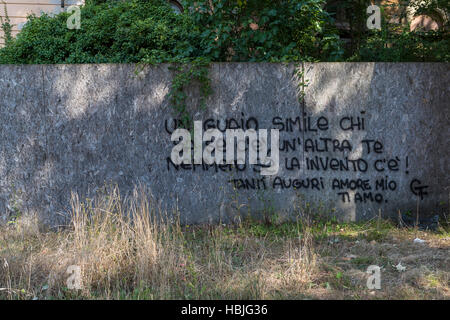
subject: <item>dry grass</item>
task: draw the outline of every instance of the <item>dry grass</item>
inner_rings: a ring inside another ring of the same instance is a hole
[[[0,299],[293,299],[310,298],[327,299],[331,298],[358,299],[385,298],[410,299],[449,299],[449,233],[428,233],[394,228],[389,223],[343,224],[324,222],[295,223],[269,224],[245,222],[235,226],[181,226],[176,216],[167,216],[155,207],[142,191],[137,191],[127,199],[121,199],[117,189],[112,189],[109,193],[95,199],[82,202],[73,194],[70,226],[59,232],[40,232],[36,217],[24,216],[7,226],[0,227]],[[365,287],[367,276],[364,270],[372,263],[382,266],[383,290],[371,291]],[[66,271],[70,265],[80,266],[82,287],[78,290],[68,288]],[[400,274],[393,266],[399,262],[407,266],[406,272]],[[416,236],[427,239],[427,244],[417,245],[411,241]]]

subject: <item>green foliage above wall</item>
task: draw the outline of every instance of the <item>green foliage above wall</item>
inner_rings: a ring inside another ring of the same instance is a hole
[[[165,61],[170,57],[183,58],[199,54],[195,46],[199,41],[199,30],[194,26],[192,18],[187,15],[176,15],[163,0],[145,1],[141,0],[121,1],[101,1],[86,0],[86,5],[81,8],[81,29],[67,29],[66,22],[70,14],[64,13],[51,17],[45,14],[39,17],[31,15],[16,40],[0,51],[0,63],[119,63],[138,62],[146,57],[153,56]]]
[[[365,28],[367,0],[344,0],[325,6],[325,0],[207,0],[201,1],[187,0],[181,1],[185,9],[182,14],[175,14],[166,0],[86,0],[86,4],[81,9],[81,29],[68,30],[66,23],[70,14],[31,16],[16,39],[8,38],[6,47],[0,50],[0,63],[118,63],[136,63],[185,62],[200,58],[210,61],[423,61],[449,61],[449,40],[448,31],[421,33],[397,30],[384,22],[383,31],[372,31]],[[339,37],[340,33],[334,26],[334,12],[337,7],[345,9],[351,23],[351,47],[345,46]],[[429,0],[425,6],[416,7],[418,13],[426,13],[440,8],[448,11],[448,0]],[[12,27],[4,20],[1,27],[6,31]]]
[[[391,28],[387,28],[382,31],[374,31],[370,33],[368,37],[362,40],[359,50],[347,60],[352,61],[366,61],[403,62],[417,62],[421,61],[428,62],[450,62],[450,40],[448,36],[444,37],[442,33],[432,31],[426,32],[410,32],[406,29],[395,32]]]
[[[6,47],[0,51],[0,63],[113,63],[148,62],[152,63],[165,62],[180,62],[203,56],[211,61],[283,61],[314,60],[338,60],[342,54],[340,43],[329,16],[322,8],[323,0],[279,0],[273,1],[263,0],[231,1],[215,0],[209,1],[187,1],[183,3],[186,9],[183,14],[175,14],[165,0],[138,0],[116,1],[86,0],[86,5],[81,8],[81,29],[69,30],[65,24],[70,14],[64,13],[51,17],[45,14],[39,17],[30,16],[27,23],[14,41],[10,41]]]
[[[209,56],[214,61],[287,61],[310,60],[337,60],[342,56],[342,52],[336,30],[333,26],[331,17],[323,8],[325,2],[321,0],[245,0],[229,1],[218,0],[214,1],[195,2],[190,14],[193,18],[196,25],[203,26],[201,36],[201,44],[205,55]]]

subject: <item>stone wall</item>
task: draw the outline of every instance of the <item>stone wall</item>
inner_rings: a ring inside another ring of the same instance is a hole
[[[210,71],[213,93],[207,100],[207,110],[191,110],[195,120],[202,120],[206,128],[218,123],[221,130],[227,122],[232,127],[245,126],[280,130],[280,170],[275,176],[261,176],[258,166],[173,165],[169,159],[172,148],[171,134],[177,123],[167,97],[173,75],[168,65],[148,67],[136,74],[134,65],[60,65],[0,66],[0,214],[4,220],[16,209],[38,212],[44,223],[59,224],[70,208],[70,193],[75,190],[82,196],[92,196],[105,184],[117,184],[125,195],[137,185],[146,186],[159,207],[171,212],[177,207],[184,223],[230,222],[239,206],[241,213],[293,215],[310,206],[349,220],[369,219],[380,212],[386,216],[395,216],[398,211],[415,213],[418,207],[421,215],[448,214],[449,180],[449,99],[450,67],[444,63],[305,63],[301,66],[264,63],[218,63],[212,65]],[[194,87],[188,100],[190,106],[195,106],[199,96]],[[299,97],[299,83],[306,84],[303,102]],[[298,69],[304,73],[304,80],[298,79]]]

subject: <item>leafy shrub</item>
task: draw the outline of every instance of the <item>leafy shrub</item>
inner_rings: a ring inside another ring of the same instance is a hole
[[[388,3],[381,5],[382,23],[381,30],[367,30],[366,23],[367,16],[364,9],[371,1],[365,0],[344,0],[342,6],[345,7],[349,15],[351,44],[352,46],[348,61],[374,61],[397,62],[428,61],[428,62],[443,61],[449,61],[450,43],[448,28],[448,20],[440,21],[442,24],[439,31],[410,31],[408,23],[400,25],[393,23],[388,23],[393,17],[406,19],[407,13],[406,7],[415,9],[415,15],[423,14],[435,17],[436,10],[440,10],[440,12],[450,12],[450,8],[448,0],[429,0],[425,1],[413,0],[400,1],[399,3]],[[353,11],[352,8],[359,8]]]
[[[195,2],[191,10],[191,14],[196,24],[203,27],[201,43],[205,54],[215,61],[276,61],[319,60],[335,60],[340,58],[342,52],[336,30],[332,26],[332,20],[326,11],[322,9],[325,2],[321,0],[309,0],[305,1],[293,0],[243,0],[231,1],[216,0],[212,1]]]
[[[409,25],[397,25],[387,23],[389,18],[382,9],[382,26],[381,30],[366,30],[364,35],[358,45],[358,48],[349,61],[374,61],[397,62],[410,62],[419,61],[436,62],[441,61],[446,62],[450,61],[450,42],[449,33],[447,30],[448,25],[444,23],[438,31],[410,31]],[[425,6],[416,6],[417,14],[427,14],[431,10],[435,10],[435,7]]]
[[[426,32],[410,32],[407,30],[403,30],[397,33],[393,33],[385,31],[373,31],[362,43],[358,51],[349,61],[373,61],[396,62],[415,62],[420,61],[433,62],[437,62],[441,61],[446,62],[450,62],[450,42],[449,38],[445,36],[445,33],[432,31]]]
[[[205,57],[212,61],[253,61],[320,60],[339,59],[341,54],[339,39],[331,25],[331,20],[328,15],[322,8],[323,0],[278,0],[274,1],[250,0],[226,1],[222,0],[192,1],[184,1],[185,10],[183,14],[175,14],[165,0],[135,0],[121,1],[87,0],[85,5],[81,7],[81,29],[69,30],[65,24],[70,14],[62,13],[55,16],[43,15],[39,17],[30,16],[19,35],[0,51],[0,63],[119,63],[145,62],[156,63],[160,62],[187,61],[197,57]]]
[[[81,8],[81,29],[69,30],[65,24],[70,14],[62,13],[52,17],[45,14],[39,17],[29,16],[27,22],[15,40],[0,51],[0,63],[101,63],[136,62],[141,61],[144,57],[153,56],[163,60],[176,56],[182,58],[198,54],[198,49],[194,46],[199,43],[198,38],[199,32],[188,15],[176,15],[165,1],[161,0],[145,1],[141,0],[119,1],[99,1],[87,0],[86,5]]]
[[[31,16],[16,39],[8,37],[6,47],[0,50],[0,63],[22,64],[39,63],[134,63],[187,62],[199,58],[209,61],[376,61],[449,61],[448,20],[440,32],[414,32],[387,24],[385,19],[382,31],[367,30],[365,23],[367,15],[364,9],[369,0],[344,0],[337,5],[345,9],[351,21],[351,50],[344,54],[343,46],[330,14],[324,10],[325,0],[206,0],[202,1],[186,0],[182,1],[185,11],[181,14],[174,13],[166,0],[86,0],[86,4],[81,7],[81,30],[69,30],[66,25],[69,14]],[[430,0],[424,5],[416,5],[417,12],[425,14],[439,7],[448,12],[448,0]],[[10,27],[5,20],[2,24],[3,29]]]

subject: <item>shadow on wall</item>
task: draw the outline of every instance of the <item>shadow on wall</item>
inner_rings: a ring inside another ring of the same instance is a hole
[[[95,196],[107,184],[117,184],[125,195],[137,184],[148,186],[162,208],[177,207],[178,197],[183,197],[182,213],[196,222],[207,222],[205,216],[220,216],[220,203],[232,201],[219,190],[226,181],[226,174],[206,172],[167,172],[166,159],[171,150],[170,137],[165,131],[164,122],[172,114],[167,98],[172,74],[167,65],[152,66],[136,75],[134,65],[66,65],[0,66],[1,155],[0,160],[0,210],[4,221],[19,211],[38,212],[44,224],[65,224],[70,210],[70,191],[77,191],[81,198]],[[449,125],[446,81],[436,80],[449,79],[449,71],[442,71],[441,64],[335,63],[304,63],[305,77],[309,80],[304,104],[293,110],[288,110],[288,102],[279,101],[278,106],[271,106],[272,92],[281,91],[278,98],[296,102],[296,97],[283,98],[283,81],[290,93],[298,80],[283,77],[292,66],[268,64],[214,64],[212,72],[214,92],[207,105],[220,105],[206,112],[217,117],[244,112],[259,115],[270,123],[275,115],[286,113],[328,118],[330,129],[319,136],[314,132],[302,132],[303,141],[320,137],[351,141],[354,149],[340,152],[301,152],[301,169],[293,172],[284,170],[279,173],[290,177],[323,176],[328,187],[319,192],[309,190],[304,193],[309,202],[335,207],[346,220],[369,219],[381,208],[383,215],[396,215],[398,210],[416,212],[417,206],[426,215],[435,214],[447,208],[448,166],[448,130]],[[362,190],[332,189],[331,184],[333,179],[369,179],[372,186],[379,180],[394,181],[396,186],[394,190],[370,190],[382,194],[382,201],[355,202],[355,194]],[[316,156],[323,158],[366,158],[371,168],[364,172],[308,170]],[[271,190],[269,196],[274,199],[275,209],[290,211],[298,192],[291,190],[283,194]],[[338,122],[344,117],[365,118],[365,130],[341,130]],[[373,169],[374,160],[387,161],[398,158],[398,170],[386,172]],[[383,152],[369,154],[361,143],[363,139],[379,141],[383,144]],[[239,191],[241,202],[257,203],[257,195],[250,190]],[[419,194],[418,187],[427,185],[426,194]],[[412,190],[412,180],[418,181]]]
[[[116,183],[125,190],[138,181],[147,169],[146,163],[154,151],[149,129],[167,108],[159,108],[160,104],[166,105],[165,97],[168,90],[170,75],[166,65],[154,68],[141,79],[134,75],[135,66],[127,65],[58,65],[54,66],[1,66],[0,71],[0,87],[1,97],[0,108],[2,123],[1,129],[2,145],[0,164],[1,175],[0,208],[2,213],[15,214],[18,210],[38,212],[45,224],[63,224],[70,208],[70,190],[77,191],[81,197],[94,195],[105,183]]]
[[[339,196],[338,204],[340,211],[345,212],[348,220],[366,219],[377,216],[379,211],[384,216],[396,217],[399,212],[422,216],[441,215],[448,211],[448,195],[445,190],[449,186],[448,167],[448,150],[440,149],[449,143],[448,128],[450,124],[447,104],[449,88],[437,79],[448,79],[450,74],[445,65],[426,63],[365,63],[361,64],[345,63],[334,64],[326,63],[317,63],[305,65],[306,77],[310,79],[311,84],[307,89],[305,109],[309,113],[325,116],[335,122],[330,131],[331,136],[341,141],[345,139],[351,142],[354,149],[350,152],[342,152],[341,157],[352,159],[363,159],[368,163],[367,172],[336,172],[335,177],[339,179],[366,179],[370,181],[371,189],[357,188],[353,190],[336,190],[345,193]],[[377,140],[382,146],[381,152],[374,152],[374,144]],[[341,119],[350,130],[342,130],[340,123]],[[374,200],[366,199],[365,194],[371,192]],[[363,120],[364,130],[359,130]],[[320,200],[321,195],[317,195],[316,200]],[[333,157],[331,152],[326,156]],[[355,123],[353,127],[346,125]]]

